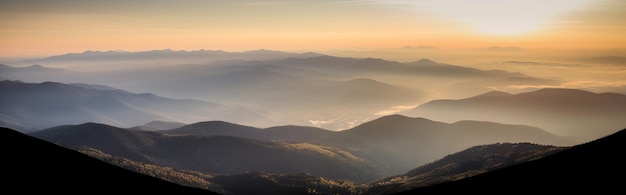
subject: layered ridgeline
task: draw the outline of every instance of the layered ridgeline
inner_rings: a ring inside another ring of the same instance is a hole
[[[106,153],[142,162],[184,169],[190,169],[223,174],[232,174],[250,171],[263,171],[273,173],[298,173],[302,172],[334,179],[347,179],[357,182],[366,182],[385,176],[400,174],[419,165],[430,162],[451,153],[476,145],[504,142],[525,142],[556,145],[570,145],[567,140],[534,127],[483,122],[467,121],[450,124],[423,119],[394,115],[380,118],[348,130],[338,132],[311,127],[291,126],[282,126],[263,129],[218,121],[202,122],[164,131],[138,131],[91,123],[76,125],[61,126],[32,133],[31,135],[69,147],[91,147]]]
[[[160,50],[140,52],[90,52],[64,55],[30,61],[21,67],[1,66],[5,71],[0,72],[0,78],[35,83],[50,81],[66,83],[93,83],[133,91],[149,92],[163,96],[184,99],[192,98],[227,105],[235,105],[244,107],[267,119],[259,121],[240,121],[235,117],[225,120],[249,125],[266,127],[286,124],[314,126],[335,130],[347,129],[364,122],[424,102],[433,95],[442,95],[446,97],[463,97],[484,92],[493,87],[503,88],[512,85],[557,85],[561,81],[531,77],[520,73],[497,70],[484,70],[434,62],[427,59],[406,63],[370,58],[347,58],[308,53],[301,54],[267,51],[233,53],[213,51],[182,51]],[[45,66],[28,67],[33,63],[37,63]],[[65,68],[54,70],[45,67]]]
[[[481,120],[512,124],[524,124],[538,127],[548,130],[552,133],[573,138],[580,143],[592,140],[611,134],[626,126],[626,95],[614,93],[594,93],[582,90],[550,88],[516,94],[510,94],[502,92],[491,92],[469,98],[454,100],[436,100],[423,104],[412,110],[405,113],[410,116],[426,117],[430,119],[451,122],[462,120]]]
[[[567,148],[544,146],[526,143],[514,144],[509,143],[477,146],[450,155],[442,159],[415,169],[403,175],[379,180],[371,184],[357,184],[351,181],[330,179],[305,173],[291,174],[281,174],[256,171],[237,174],[215,174],[196,170],[175,168],[137,161],[105,153],[94,148],[82,147],[74,148],[82,153],[120,167],[114,168],[108,164],[97,161],[74,151],[7,129],[2,130],[6,152],[12,160],[7,161],[12,167],[9,189],[20,186],[20,190],[31,189],[25,185],[45,186],[51,192],[77,192],[87,186],[107,192],[117,192],[122,191],[131,192],[138,191],[147,192],[154,190],[159,192],[186,193],[196,192],[181,186],[176,186],[145,175],[161,179],[182,185],[196,188],[207,189],[212,192],[196,191],[202,193],[218,192],[223,194],[384,194],[402,190],[406,187],[428,185],[439,182],[449,181],[540,158]],[[30,172],[48,177],[64,175],[63,179],[43,179],[27,182],[20,182],[19,178],[27,179]],[[24,145],[19,150],[9,149]],[[144,175],[139,176],[131,170]],[[363,167],[363,171],[367,171],[367,167]],[[118,178],[113,181],[108,178]],[[80,161],[80,165],[74,164]]]
[[[195,122],[218,118],[224,119],[238,117],[243,121],[247,119],[259,119],[263,117],[253,115],[244,109],[233,108],[210,102],[188,99],[175,99],[162,97],[148,93],[134,93],[106,86],[82,84],[67,84],[54,82],[34,83],[27,83],[6,80],[0,82],[0,125],[23,131],[30,131],[68,124],[79,124],[89,122],[103,123],[123,127],[130,127],[146,123],[155,120],[161,120],[187,122]]]
[[[400,115],[390,115],[373,120],[347,130],[336,132],[313,127],[299,126],[278,126],[263,129],[220,121],[213,121],[197,123],[170,130],[162,131],[167,134],[200,135],[208,136],[215,135],[228,135],[260,140],[276,140],[306,142],[335,146],[344,148],[382,165],[386,174],[400,174],[418,165],[432,161],[454,152],[477,145],[505,142],[526,142],[562,146],[572,145],[574,142],[562,137],[549,133],[544,130],[530,126],[501,124],[488,122],[470,121],[462,121],[454,123],[446,123],[420,118],[412,118]]]

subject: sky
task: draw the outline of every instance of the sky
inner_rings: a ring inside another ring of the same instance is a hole
[[[314,1],[184,0],[175,1],[155,0],[109,0],[105,1],[63,0],[48,1],[40,0],[0,0],[0,58],[23,58],[47,56],[81,52],[88,50],[115,50],[138,51],[157,49],[194,50],[202,49],[236,51],[263,49],[291,51],[316,51],[346,49],[400,48],[407,46],[425,46],[448,49],[484,48],[495,46],[540,49],[613,49],[626,47],[626,1],[620,0],[437,0],[318,0]]]

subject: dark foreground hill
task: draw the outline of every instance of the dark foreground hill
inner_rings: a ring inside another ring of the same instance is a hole
[[[13,193],[18,194],[38,194],[42,192],[49,194],[88,194],[92,193],[111,194],[126,194],[130,193],[153,194],[218,194],[213,192],[196,188],[187,187],[162,180],[157,178],[144,175],[112,165],[88,156],[76,151],[59,146],[49,142],[34,138],[11,129],[0,128],[0,151],[3,156],[2,164],[3,168],[3,194]]]
[[[398,194],[452,194],[456,193],[471,194],[500,194],[504,193],[523,194],[537,193],[578,194],[582,193],[595,194],[611,194],[624,192],[624,182],[623,177],[626,173],[626,159],[623,155],[626,151],[626,128],[608,136],[583,144],[574,146],[571,148],[540,159],[475,176],[470,178],[425,187],[403,192]]]
[[[530,143],[498,143],[494,144],[475,146],[459,152],[451,154],[441,159],[418,167],[404,174],[380,179],[370,184],[367,194],[388,194],[405,191],[415,188],[433,185],[435,184],[467,178],[487,172],[545,157],[568,148],[534,144]]]

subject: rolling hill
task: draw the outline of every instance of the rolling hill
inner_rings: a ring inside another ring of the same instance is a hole
[[[568,139],[551,134],[541,129],[533,127],[520,125],[512,125],[475,121],[463,121],[455,123],[446,123],[420,118],[412,118],[400,115],[391,115],[378,118],[347,130],[337,132],[313,127],[295,126],[281,126],[266,128],[258,128],[230,123],[222,121],[211,121],[196,123],[161,132],[166,134],[177,135],[201,135],[206,136],[219,135],[234,136],[267,141],[277,140],[291,142],[307,142],[317,144],[328,145],[341,148],[383,166],[384,173],[389,176],[403,173],[419,165],[439,159],[446,155],[472,146],[504,142],[526,142],[551,145],[566,146],[575,144]]]
[[[29,134],[35,137],[50,141],[69,148],[86,147],[97,149],[105,153],[126,158],[135,161],[180,169],[185,169],[218,174],[235,174],[253,171],[261,171],[271,173],[277,173],[292,174],[303,173],[335,179],[347,179],[359,182],[366,182],[382,175],[372,163],[345,150],[336,147],[299,142],[263,141],[227,136],[170,135],[151,131],[143,131],[129,130],[101,124],[87,123],[86,124],[61,126],[40,131]]]
[[[474,146],[459,152],[454,153],[436,161],[418,167],[404,174],[380,179],[371,183],[366,194],[388,194],[400,192],[412,189],[470,177],[483,173],[496,170],[521,163],[542,158],[563,150],[568,149],[568,147],[558,147],[525,143],[499,143],[486,145]]]

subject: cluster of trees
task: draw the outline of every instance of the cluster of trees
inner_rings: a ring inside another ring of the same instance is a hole
[[[196,171],[188,170],[182,170],[145,163],[134,161],[126,158],[110,155],[94,148],[83,147],[75,149],[78,151],[89,156],[93,157],[112,164],[130,170],[147,175],[159,178],[182,185],[204,189],[216,192],[223,191],[218,185],[209,182],[213,175]]]

